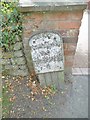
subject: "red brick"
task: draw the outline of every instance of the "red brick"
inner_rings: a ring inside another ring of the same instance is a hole
[[[64,50],[67,50],[68,49],[68,45],[69,44],[65,43],[62,45],[64,46]]]
[[[73,62],[74,60],[74,55],[70,56],[65,56],[64,60],[66,61],[64,62]]]
[[[42,31],[43,30],[57,30],[56,27],[56,22],[54,21],[50,22],[52,21],[45,21],[47,20],[43,21],[39,22],[40,21],[35,22],[33,26],[35,26],[35,25],[39,27],[36,27],[37,29]]]
[[[34,22],[35,21],[30,20],[32,21],[27,20],[29,21],[23,21],[22,25],[27,27],[32,25]]]
[[[71,56],[75,55],[76,48],[76,44],[75,46],[73,45],[65,44],[64,42],[64,54],[67,60],[67,56]]]
[[[77,44],[75,43],[69,43],[67,44],[68,48],[68,51],[75,51],[77,46]]]
[[[75,11],[70,11],[72,12],[68,11],[63,11],[65,12],[46,12],[44,15],[44,17],[46,20],[81,20],[83,13],[82,11],[77,11],[79,12]],[[53,19],[53,18],[54,18],[55,19]]]
[[[56,28],[56,22],[54,21],[44,21],[43,24],[43,29],[51,30],[55,30]]]
[[[74,37],[62,37],[63,41],[63,43],[77,43],[78,39],[78,36]]]
[[[25,30],[30,30],[34,28],[38,28],[41,27],[42,21],[28,21],[27,23],[23,23],[23,26]]]
[[[81,20],[83,15],[83,11],[80,11],[76,12],[78,11],[74,11],[70,13],[71,19],[74,20]]]
[[[72,67],[73,66],[73,62],[65,61],[65,67]]]
[[[24,15],[24,20],[27,20],[25,21],[30,20],[36,20],[34,19],[38,20],[42,20],[43,18],[43,13],[39,12],[34,12],[36,13],[32,12],[34,13],[29,13],[28,15]]]
[[[46,12],[46,14],[44,14],[44,19],[49,20],[70,20],[71,18],[69,14],[71,13],[67,12]]]
[[[63,46],[64,44],[64,49],[70,51],[72,51],[76,49],[76,45],[78,44],[74,43],[64,43]]]
[[[71,29],[67,30],[60,30],[60,35],[61,33],[62,37],[76,37],[78,35],[79,31],[80,30],[74,29]]]
[[[60,29],[79,29],[79,28],[81,24],[81,22],[79,21],[58,21],[57,24],[57,28]]]
[[[75,54],[75,51],[72,51],[64,50],[64,55],[66,56],[70,56]]]
[[[65,60],[68,62],[73,62],[74,58],[74,55],[70,56],[65,56]]]

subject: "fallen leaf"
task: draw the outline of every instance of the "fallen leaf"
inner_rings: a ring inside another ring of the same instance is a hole
[[[34,95],[34,94],[31,90],[31,94]]]
[[[48,111],[44,108],[46,107],[41,108],[44,110],[42,111]]]
[[[47,96],[44,97],[47,99],[49,99],[49,97]]]
[[[11,97],[9,100],[11,103],[13,101]]]
[[[36,100],[34,99],[36,98],[31,98],[32,101]]]
[[[13,102],[16,98],[16,96],[14,96],[8,100],[11,102]]]
[[[2,79],[6,78],[4,77],[6,76],[2,76]]]
[[[16,95],[15,97],[14,95],[12,99],[15,100],[16,99]]]

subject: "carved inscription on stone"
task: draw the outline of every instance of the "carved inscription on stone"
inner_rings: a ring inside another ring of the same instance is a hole
[[[42,32],[44,33],[40,33],[34,36],[30,39],[29,44],[31,48],[31,52],[32,58],[36,73],[38,74],[41,73],[51,72],[55,71],[59,71],[64,70],[64,65],[63,61],[64,63],[63,47],[63,43],[61,38],[58,34],[51,32]]]

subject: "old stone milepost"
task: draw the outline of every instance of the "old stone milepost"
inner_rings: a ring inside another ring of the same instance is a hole
[[[59,82],[64,80],[64,61],[63,46],[63,42],[61,37],[58,33],[52,32],[41,32],[43,33],[39,33],[31,37],[29,41],[29,44],[31,48],[31,53],[34,66],[36,74],[40,77],[39,78],[41,85],[50,85],[54,84],[59,87],[62,85],[58,85],[61,83]],[[53,80],[53,76],[54,77],[56,76],[58,77]],[[60,77],[61,75],[61,79]]]

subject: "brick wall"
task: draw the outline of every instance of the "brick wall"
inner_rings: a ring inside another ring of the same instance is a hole
[[[58,31],[61,35],[63,40],[64,46],[65,63],[65,69],[68,71],[67,69],[71,68],[73,63],[73,60],[74,56],[77,43],[78,38],[79,30],[81,23],[81,18],[82,20],[83,11],[81,10],[77,10],[79,11],[55,11],[55,12],[53,11],[49,12],[51,11],[44,12],[40,11],[42,12],[34,12],[24,13],[24,20],[23,25],[24,29],[23,38],[24,50],[27,60],[30,71],[33,67],[32,68],[32,63],[30,59],[31,57],[29,53],[30,51],[30,47],[28,45],[29,38],[34,34],[41,31],[41,32],[46,30],[49,31],[49,30],[54,31]]]
[[[30,37],[38,32],[47,31],[56,31],[60,33],[62,37],[64,45],[64,49],[65,65],[65,69],[66,73],[70,73],[71,68],[73,63],[73,60],[77,43],[78,38],[79,30],[81,24],[82,14],[83,16],[83,11],[85,8],[86,7],[82,5],[80,8],[76,6],[70,6],[70,10],[69,11],[67,7],[62,8],[64,7],[58,7],[58,10],[57,7],[50,7],[50,9],[49,11],[49,7],[41,7],[43,8],[37,7],[29,7],[29,10],[26,6],[24,10],[23,8],[23,6],[21,11],[23,15],[23,37],[22,41],[17,40],[17,41],[14,46],[14,50],[11,52],[1,52],[2,51],[0,48],[0,60],[2,65],[2,71],[0,68],[0,74],[1,72],[15,76],[21,75],[22,76],[26,76],[30,73],[34,70],[31,54],[30,54],[31,52],[29,44],[29,41]],[[74,11],[73,8],[73,7],[74,7]],[[28,72],[29,69],[29,73]],[[1,54],[2,53],[2,56]]]

